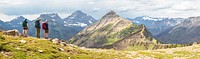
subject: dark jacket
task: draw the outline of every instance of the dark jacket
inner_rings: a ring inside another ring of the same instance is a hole
[[[35,28],[39,28],[40,29],[41,28],[39,20],[36,20],[35,23]]]

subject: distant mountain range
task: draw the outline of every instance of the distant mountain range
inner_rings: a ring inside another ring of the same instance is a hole
[[[153,36],[161,42],[164,43],[178,43],[182,44],[189,43],[198,42],[200,41],[199,34],[200,34],[198,30],[199,30],[199,19],[200,17],[191,17],[186,19],[184,18],[160,18],[145,16],[138,16],[140,17],[132,18],[126,18],[130,20],[135,24],[137,24],[136,28],[137,27],[138,29],[138,25],[140,25],[144,24],[145,26],[144,28],[150,32],[151,32]],[[90,28],[91,26],[89,25],[93,25],[96,24],[95,26],[100,26],[101,27],[100,24],[104,24],[103,23],[95,22],[99,20],[94,19],[92,16],[86,14],[79,10],[73,13],[65,18],[62,19],[59,15],[55,13],[49,14],[41,14],[38,18],[42,19],[42,21],[41,23],[48,19],[49,23],[50,31],[49,37],[52,38],[57,38],[67,40],[71,38],[75,38],[77,37],[72,37],[79,33],[83,33],[83,31],[86,32],[86,29],[84,29],[85,27]],[[26,18],[22,16],[20,16],[8,22],[4,22],[0,20],[0,29],[8,30],[15,29],[19,30],[21,33],[22,29],[22,26],[21,28],[22,21]],[[34,20],[28,20],[29,24],[29,35],[31,36],[35,36]],[[105,18],[102,18],[101,21],[103,21],[107,22]],[[100,29],[99,27],[97,27],[95,31],[99,31],[97,28]],[[95,36],[98,34],[91,36],[97,38],[99,38]],[[125,27],[127,26],[121,26],[121,28]],[[99,34],[104,33],[102,32],[97,33]],[[44,35],[42,34],[41,34],[42,37]],[[110,22],[113,22],[111,21],[107,20]],[[113,30],[110,32],[114,31],[116,30]],[[107,26],[105,24],[103,25]],[[120,38],[122,37],[117,37]],[[109,16],[108,14],[107,16]],[[120,21],[119,23],[121,23]],[[100,23],[98,24],[96,23]],[[115,28],[114,26],[113,28]],[[43,33],[43,31],[41,32]],[[94,32],[96,33],[98,32]],[[106,15],[105,16],[106,18]],[[88,26],[90,27],[87,27]]]
[[[191,17],[187,19],[183,22],[171,28],[170,28],[167,30],[157,35],[156,38],[158,38],[158,40],[164,43],[169,43],[184,44],[190,44],[194,42],[200,42],[200,16],[196,17]]]
[[[78,10],[79,11],[76,11],[70,15],[70,16],[63,19],[57,14],[56,13],[48,14],[41,14],[38,18],[42,19],[42,22],[41,23],[45,21],[46,20],[50,21],[49,22],[50,33],[49,36],[51,38],[55,38],[64,39],[66,40],[70,38],[76,34],[80,31],[85,27],[89,25],[90,25],[96,21],[97,21],[97,20],[83,12]],[[0,21],[0,27],[1,27],[6,30],[16,29],[20,31],[21,33],[22,29],[22,25],[21,25],[23,20],[26,19],[22,16],[20,16],[8,22],[6,22]],[[29,21],[31,20],[28,20],[29,28],[29,35],[34,36],[35,36],[35,31],[34,24],[35,20]],[[42,37],[44,35],[42,34],[41,34]],[[43,33],[43,31],[41,32]]]
[[[92,24],[97,21],[98,20],[96,20],[91,16],[84,13],[79,10],[73,13],[71,14],[73,15],[68,16],[68,17],[63,19],[65,24],[64,26],[80,26],[84,27],[89,25]]]
[[[147,28],[152,34],[153,35],[155,36],[164,31],[178,24],[179,24],[185,20],[184,18],[160,18],[145,16],[140,16],[132,19],[130,18],[126,18],[128,19],[139,25],[144,24]]]

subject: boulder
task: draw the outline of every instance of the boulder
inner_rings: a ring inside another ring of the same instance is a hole
[[[11,30],[3,31],[3,34],[14,36],[19,36],[20,34],[20,32],[18,30],[15,29]]]
[[[20,40],[20,43],[26,43],[26,41],[24,40]]]
[[[56,38],[52,40],[52,43],[58,44],[59,43],[59,39]]]
[[[43,53],[45,51],[41,50],[37,50],[41,53]]]
[[[67,43],[63,40],[60,41],[60,46],[67,46]]]

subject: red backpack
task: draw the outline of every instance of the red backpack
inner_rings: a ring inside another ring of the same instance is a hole
[[[47,23],[42,23],[42,29],[45,30],[47,29],[46,24]]]

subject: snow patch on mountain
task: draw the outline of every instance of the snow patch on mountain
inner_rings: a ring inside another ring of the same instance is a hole
[[[157,21],[164,20],[161,18],[155,18],[147,16],[145,16],[141,19],[146,20],[150,20]]]
[[[138,21],[133,21],[135,20],[131,21],[135,23],[141,23]]]
[[[83,27],[87,26],[87,24],[78,22],[74,24],[67,24],[70,26],[79,26]],[[63,25],[66,26],[68,25]]]
[[[89,22],[89,23],[93,23],[90,19]]]

